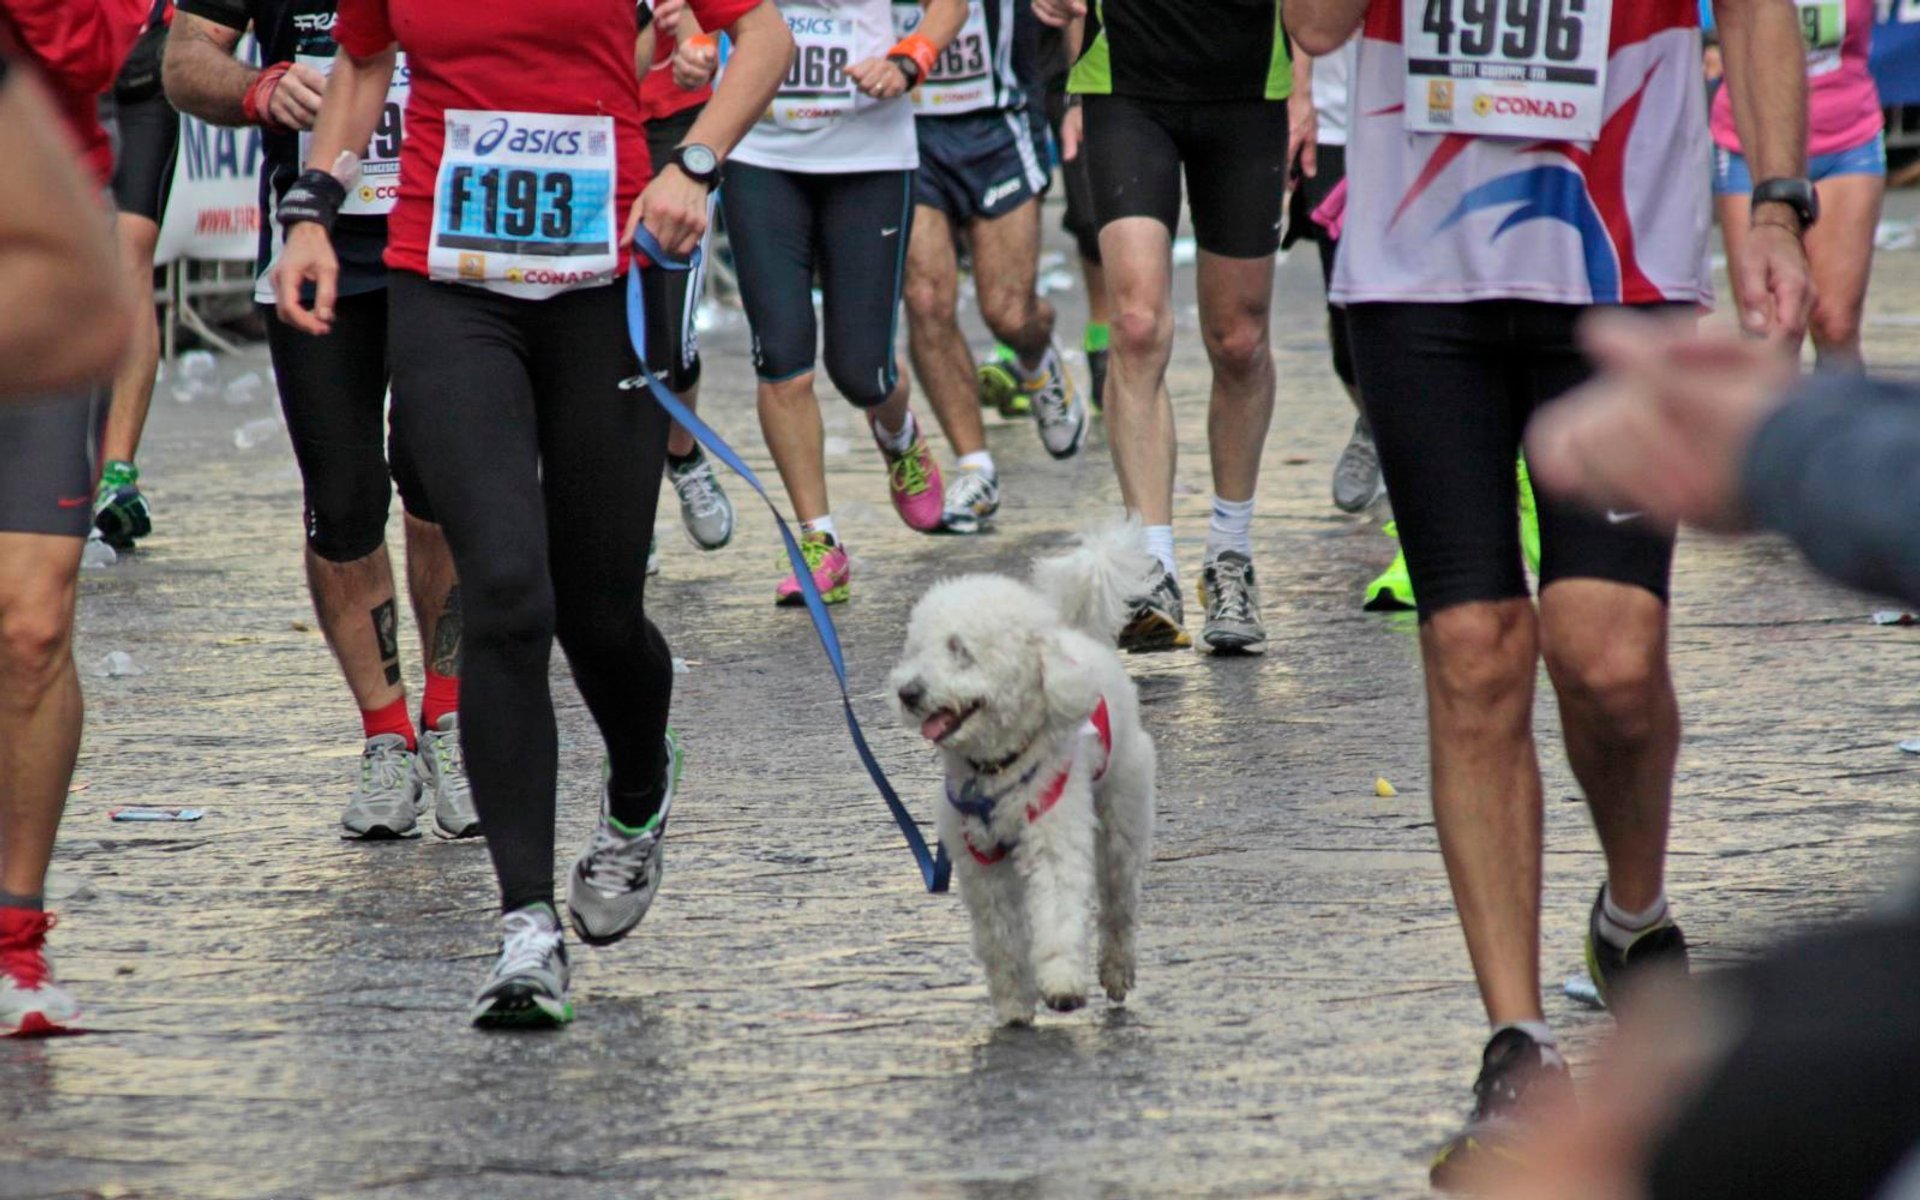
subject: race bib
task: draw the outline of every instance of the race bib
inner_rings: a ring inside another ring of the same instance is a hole
[[[851,114],[859,105],[859,93],[846,69],[854,62],[855,26],[852,18],[816,8],[794,5],[781,7],[796,46],[788,72],[763,119],[787,129],[802,131],[822,129]]]
[[[611,117],[461,110],[445,112],[445,146],[436,181],[428,264],[433,279],[473,284],[505,295],[534,299],[610,281],[618,265],[614,205],[618,194],[613,121]]]
[[[916,114],[939,115],[970,112],[992,107],[995,100],[993,82],[993,50],[988,33],[982,0],[970,0],[966,21],[961,31],[939,56],[927,76],[911,95]],[[917,31],[924,19],[925,11],[919,3],[896,3],[891,7],[896,36],[902,38]]]
[[[396,56],[395,66],[378,127],[361,157],[360,174],[340,209],[341,215],[385,215],[393,208],[397,197],[400,165],[399,160],[404,128],[404,115],[410,91],[410,72],[404,52]],[[328,76],[335,60],[331,57],[297,55],[294,61]],[[303,165],[308,161],[312,138],[311,131],[302,131],[299,136],[299,160]]]
[[[1810,77],[1822,75],[1840,69],[1842,58],[1842,48],[1847,28],[1846,0],[1796,0],[1796,7],[1807,48],[1807,70]]]
[[[1583,141],[1597,139],[1603,118],[1613,0],[1404,0],[1403,39],[1407,70],[1405,97],[1406,127],[1414,132]]]

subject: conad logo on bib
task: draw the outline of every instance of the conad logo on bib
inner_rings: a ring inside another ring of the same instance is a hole
[[[1579,115],[1577,106],[1570,101],[1560,101],[1520,96],[1492,96],[1484,94],[1475,97],[1473,104],[1475,113],[1480,116],[1507,115],[1541,119],[1572,121]]]

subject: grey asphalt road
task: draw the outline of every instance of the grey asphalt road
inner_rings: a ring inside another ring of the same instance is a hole
[[[145,454],[158,531],[136,556],[84,579],[78,654],[84,673],[123,650],[142,674],[87,678],[88,734],[61,842],[57,969],[86,1004],[96,1033],[63,1041],[0,1044],[0,1197],[293,1198],[876,1197],[1419,1196],[1428,1150],[1463,1114],[1484,1028],[1427,814],[1423,706],[1412,619],[1361,614],[1360,588],[1392,553],[1377,524],[1330,508],[1327,479],[1352,417],[1326,363],[1317,267],[1302,253],[1283,267],[1273,328],[1282,384],[1254,532],[1274,644],[1265,659],[1218,661],[1177,653],[1132,659],[1162,761],[1161,801],[1137,998],[1012,1031],[994,1029],[956,900],[922,895],[907,854],[848,746],[831,683],[803,617],[768,603],[779,570],[771,522],[736,482],[743,527],[728,551],[699,555],[664,515],[665,568],[650,603],[687,665],[674,710],[691,755],[660,901],[638,934],[614,949],[575,952],[578,1023],[550,1036],[489,1036],[467,1029],[462,1013],[491,956],[492,882],[478,843],[343,844],[333,825],[359,748],[355,714],[314,626],[302,585],[297,474],[267,398],[176,402],[163,382]],[[1673,660],[1688,724],[1674,828],[1671,895],[1706,970],[1748,958],[1772,935],[1860,910],[1914,851],[1915,765],[1894,743],[1920,732],[1911,683],[1919,631],[1871,624],[1878,602],[1821,583],[1781,544],[1686,537],[1676,567]],[[887,510],[882,474],[851,409],[827,399],[835,511],[855,559],[854,600],[837,613],[873,744],[924,818],[937,795],[936,765],[915,736],[893,726],[878,691],[919,588],[945,572],[1021,568],[1117,500],[1102,434],[1076,462],[1052,464],[1027,427],[991,428],[1008,494],[995,534],[936,540],[905,532]],[[1549,1013],[1579,1064],[1590,1062],[1610,1022],[1562,999],[1601,864],[1544,699],[1538,716],[1549,794],[1544,960]],[[1206,521],[1205,372],[1184,271],[1173,390],[1182,450],[1177,523],[1190,577]],[[1920,255],[1883,254],[1867,319],[1869,357],[1898,372],[1920,365]],[[743,329],[727,320],[707,336],[709,415],[762,468]],[[571,685],[561,687],[563,856],[590,828],[598,748]],[[126,803],[204,807],[195,825],[114,825],[107,810]],[[218,364],[221,382],[268,370],[260,350]],[[1078,289],[1056,293],[1070,340],[1085,310]]]

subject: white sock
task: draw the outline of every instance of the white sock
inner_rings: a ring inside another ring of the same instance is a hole
[[[801,522],[802,533],[815,533],[824,534],[832,540],[837,545],[839,541],[834,521],[829,513],[818,518]]]
[[[1250,530],[1255,501],[1251,498],[1244,501],[1230,501],[1223,499],[1216,494],[1213,498],[1206,548],[1207,559],[1211,560],[1223,551],[1232,550],[1251,558]]]
[[[1174,555],[1174,539],[1172,525],[1147,525],[1144,529],[1146,548],[1161,564],[1167,573],[1178,575],[1177,565]]]
[[[1637,937],[1656,925],[1667,915],[1667,902],[1663,892],[1646,908],[1637,912],[1624,911],[1613,903],[1609,889],[1603,896],[1601,910],[1597,923],[1600,936],[1617,949],[1626,950]]]
[[[962,455],[958,458],[958,465],[961,470],[977,471],[983,473],[990,479],[997,479],[997,471],[991,451],[983,450]]]
[[[1543,1061],[1552,1064],[1564,1065],[1564,1059],[1558,1049],[1556,1037],[1549,1026],[1543,1021],[1530,1021],[1505,1022],[1495,1026],[1493,1036],[1507,1029],[1515,1029],[1527,1035],[1540,1047]]]
[[[878,440],[887,452],[897,455],[905,452],[913,444],[917,431],[916,422],[910,409],[906,414],[901,429],[897,431],[888,431],[877,415],[872,422],[872,427]]]

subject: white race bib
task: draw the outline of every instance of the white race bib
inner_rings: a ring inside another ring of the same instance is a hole
[[[911,94],[916,115],[943,115],[970,112],[994,106],[994,60],[982,0],[970,0],[965,25],[936,60],[925,80]],[[896,37],[904,38],[919,29],[926,11],[918,4],[895,3],[891,8]]]
[[[1824,75],[1840,68],[1842,59],[1842,46],[1847,32],[1847,6],[1845,0],[1796,0],[1796,6],[1808,52],[1807,69],[1809,77]]]
[[[764,118],[781,127],[797,131],[818,130],[855,112],[861,97],[847,69],[854,61],[856,37],[854,19],[821,9],[797,5],[781,6],[796,46],[790,67]]]
[[[1496,137],[1591,141],[1598,137],[1603,117],[1613,0],[1403,0],[1403,43],[1406,61],[1405,122],[1410,131]]]
[[[361,156],[360,174],[340,209],[341,215],[385,215],[393,209],[397,197],[405,111],[410,91],[410,70],[404,53],[399,53],[396,60],[380,122],[369,145]],[[331,57],[300,55],[293,60],[328,76],[335,60]],[[310,132],[304,131],[299,134],[299,162],[304,165],[308,160],[312,137]]]
[[[466,110],[445,111],[445,145],[436,181],[428,262],[430,278],[474,284],[505,295],[538,299],[576,288],[609,283],[618,265],[614,208],[618,178],[612,117]]]

